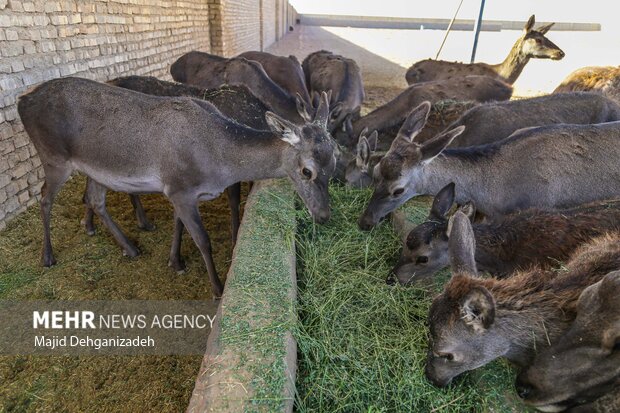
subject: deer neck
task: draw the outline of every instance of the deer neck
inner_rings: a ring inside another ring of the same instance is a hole
[[[497,334],[505,339],[509,344],[506,349],[505,357],[518,364],[524,365],[530,362],[537,349],[541,349],[554,343],[557,339],[568,326],[569,322],[569,315],[564,313],[562,300],[552,291],[543,286],[548,280],[549,275],[538,271],[526,273],[520,273],[508,279],[500,280],[491,278],[482,280],[482,284],[489,290],[494,297],[496,303],[494,327]]]
[[[221,151],[222,159],[222,170],[227,186],[238,182],[263,180],[264,179],[281,178],[287,176],[283,161],[285,153],[291,146],[269,131],[260,131],[239,125],[231,131],[235,136],[225,142],[226,148]]]
[[[502,63],[491,66],[495,71],[510,84],[514,83],[520,75],[530,58],[522,53],[522,45],[523,39],[519,38],[510,51],[508,55]]]

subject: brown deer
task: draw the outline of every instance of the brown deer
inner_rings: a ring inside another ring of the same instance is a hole
[[[617,67],[609,66],[603,67],[585,67],[577,70],[568,75],[554,91],[553,93],[560,93],[578,91],[588,91],[599,92],[620,103],[620,66]]]
[[[518,129],[530,127],[565,123],[570,124],[591,124],[602,123],[620,120],[620,106],[612,100],[606,97],[595,93],[574,92],[547,95],[538,97],[501,102],[492,102],[473,107],[466,112],[445,130],[449,130],[461,126],[465,126],[465,131],[448,146],[452,148],[473,146],[496,142],[509,136]]]
[[[476,243],[475,258],[478,271],[488,273],[500,278],[508,276],[519,270],[525,270],[535,266],[549,268],[566,260],[576,248],[595,237],[601,236],[610,231],[620,231],[620,200],[612,200],[583,205],[575,208],[562,210],[549,210],[531,209],[507,215],[498,223],[480,222],[471,222]],[[440,191],[435,197],[427,220],[410,231],[403,246],[400,258],[393,272],[400,284],[405,285],[427,280],[437,272],[449,266],[448,229],[449,213],[454,204],[455,192],[455,185],[450,183]],[[467,203],[459,209],[473,221],[476,207],[471,203]]]
[[[537,29],[533,29],[535,22],[535,18],[533,14],[526,23],[522,36],[518,38],[505,60],[501,63],[493,65],[484,63],[474,63],[470,64],[427,59],[414,64],[406,71],[406,79],[408,84],[473,75],[482,75],[500,78],[510,84],[514,84],[528,62],[532,58],[561,60],[566,54],[545,36],[554,23],[548,24]]]
[[[542,411],[562,411],[569,408],[571,412],[620,412],[620,271],[614,271],[605,276],[605,278],[582,291],[577,304],[577,316],[570,328],[549,348],[544,350],[537,355],[532,364],[518,376],[516,388],[518,393],[526,403]]]
[[[310,106],[311,100],[305,81],[305,76],[301,65],[296,57],[292,55],[287,57],[274,55],[270,53],[258,51],[249,51],[240,54],[237,57],[255,61],[261,64],[263,68],[269,77],[292,96],[299,94],[305,104]]]
[[[310,91],[318,93],[332,91],[330,102],[330,112],[329,129],[332,133],[343,124],[344,120],[350,115],[353,119],[359,118],[361,108],[365,95],[360,68],[354,60],[322,50],[310,54],[302,61],[302,66],[306,79],[306,83]]]
[[[41,204],[44,232],[42,261],[44,266],[55,265],[50,236],[50,217],[53,201],[62,186],[75,170],[89,177],[88,202],[119,243],[127,248],[133,247],[107,213],[105,206],[105,188],[120,192],[135,193],[164,193],[174,206],[175,237],[185,225],[200,251],[206,264],[214,296],[221,296],[223,288],[213,262],[209,237],[202,223],[197,205],[199,201],[213,199],[229,186],[238,182],[289,176],[299,194],[317,222],[324,223],[330,218],[328,181],[335,168],[334,142],[327,131],[327,95],[323,96],[314,122],[300,127],[270,112],[265,114],[270,130],[262,131],[249,128],[227,118],[210,103],[192,98],[152,96],[80,78],[62,78],[43,83],[19,99],[18,110],[23,124],[41,159],[45,175]],[[178,251],[172,249],[170,259],[173,267],[180,267]]]
[[[518,273],[507,279],[485,278],[478,277],[475,256],[475,238],[469,218],[458,210],[451,220],[449,243],[452,274],[442,293],[434,299],[429,312],[430,339],[426,367],[426,377],[437,386],[446,386],[457,376],[464,372],[478,368],[500,357],[504,357],[520,366],[527,366],[539,350],[554,344],[575,319],[577,300],[584,289],[600,280],[610,272],[620,269],[620,234],[614,233],[594,239],[576,250],[563,268],[555,271],[546,271],[535,269]]]
[[[270,129],[265,119],[265,114],[268,110],[261,100],[255,97],[249,89],[244,86],[224,86],[214,89],[206,89],[184,84],[163,81],[153,77],[135,76],[128,76],[114,79],[106,83],[116,86],[155,96],[185,96],[205,100],[213,104],[226,116],[254,129],[265,130]],[[240,183],[236,183],[227,188],[227,193],[231,214],[231,235],[233,244],[235,243],[240,221]],[[154,226],[148,220],[138,195],[129,195],[136,214],[139,228],[146,230],[153,230]],[[96,230],[93,219],[95,212],[86,202],[85,216],[82,222],[89,235],[94,235]],[[124,251],[131,256],[138,253],[137,249],[129,249]],[[84,199],[88,199],[88,192],[85,192]]]
[[[500,80],[486,76],[467,76],[463,78],[421,83],[413,85],[406,89],[391,101],[353,122],[351,126],[346,128],[346,133],[337,132],[334,136],[337,141],[347,147],[352,147],[359,134],[365,129],[379,132],[378,150],[387,151],[391,144],[398,129],[403,123],[413,108],[426,101],[433,105],[446,100],[483,102],[509,100],[513,91],[511,86]],[[461,105],[464,110],[467,106]]]
[[[246,86],[258,98],[274,112],[290,121],[300,124],[304,122],[297,108],[298,102],[295,95],[290,94],[269,77],[260,63],[240,57],[230,59],[202,52],[192,51],[182,56],[171,65],[170,72],[175,81],[209,89],[217,88],[223,85]]]
[[[374,169],[374,192],[359,224],[362,229],[369,229],[409,199],[418,195],[434,195],[452,181],[459,189],[455,201],[459,204],[472,200],[479,211],[492,220],[499,220],[505,214],[531,208],[568,208],[594,201],[617,198],[620,190],[620,121],[591,125],[552,125],[519,130],[504,140],[495,143],[466,148],[445,149],[466,127],[460,126],[421,144],[415,138],[424,125],[431,105],[427,102],[414,109],[404,123],[389,150]]]

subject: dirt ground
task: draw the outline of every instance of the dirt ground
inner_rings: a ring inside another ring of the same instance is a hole
[[[58,264],[49,270],[39,266],[42,232],[37,204],[10,223],[0,237],[0,299],[113,300],[199,300],[211,298],[205,267],[199,252],[188,235],[183,240],[183,254],[189,270],[180,276],[166,266],[172,230],[172,208],[164,196],[143,196],[147,216],[158,226],[152,233],[138,230],[128,197],[123,194],[108,193],[108,209],[119,225],[138,246],[142,254],[135,259],[125,258],[107,231],[99,226],[97,234],[89,238],[80,223],[83,212],[81,201],[84,177],[75,177],[61,190],[53,209],[52,237]],[[0,412],[101,412],[120,411],[138,411],[179,412],[186,408],[202,358],[198,356],[140,356],[50,357],[40,356],[0,357]],[[216,267],[222,279],[227,272],[232,251],[230,237],[228,204],[225,194],[217,199],[200,205],[203,219],[211,237]]]

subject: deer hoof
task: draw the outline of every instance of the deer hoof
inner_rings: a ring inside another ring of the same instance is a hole
[[[42,266],[48,268],[54,266],[57,262],[53,255],[49,254],[51,255],[44,255],[42,259]]]
[[[182,275],[186,273],[186,266],[183,260],[169,260],[168,262],[168,266],[172,268],[178,275]]]
[[[86,234],[90,236],[92,236],[96,234],[96,228],[92,222],[87,222],[86,220],[82,219],[81,222],[81,226],[82,224],[85,228]]]
[[[136,248],[135,247],[131,248],[127,248],[123,249],[123,255],[128,257],[130,258],[134,258],[140,255],[140,251]]]
[[[139,228],[142,230],[147,231],[154,231],[157,227],[153,224],[147,221],[147,222],[139,224],[138,227]]]

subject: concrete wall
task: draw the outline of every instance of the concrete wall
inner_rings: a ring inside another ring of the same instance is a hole
[[[290,12],[291,8],[286,0],[68,0],[0,0],[0,230],[17,214],[37,201],[43,181],[43,171],[35,150],[24,131],[16,110],[17,97],[35,84],[58,77],[69,76],[85,77],[101,81],[128,74],[151,75],[169,80],[168,68],[179,56],[191,50],[200,50],[230,56],[249,50],[260,50],[276,41],[276,3]]]

